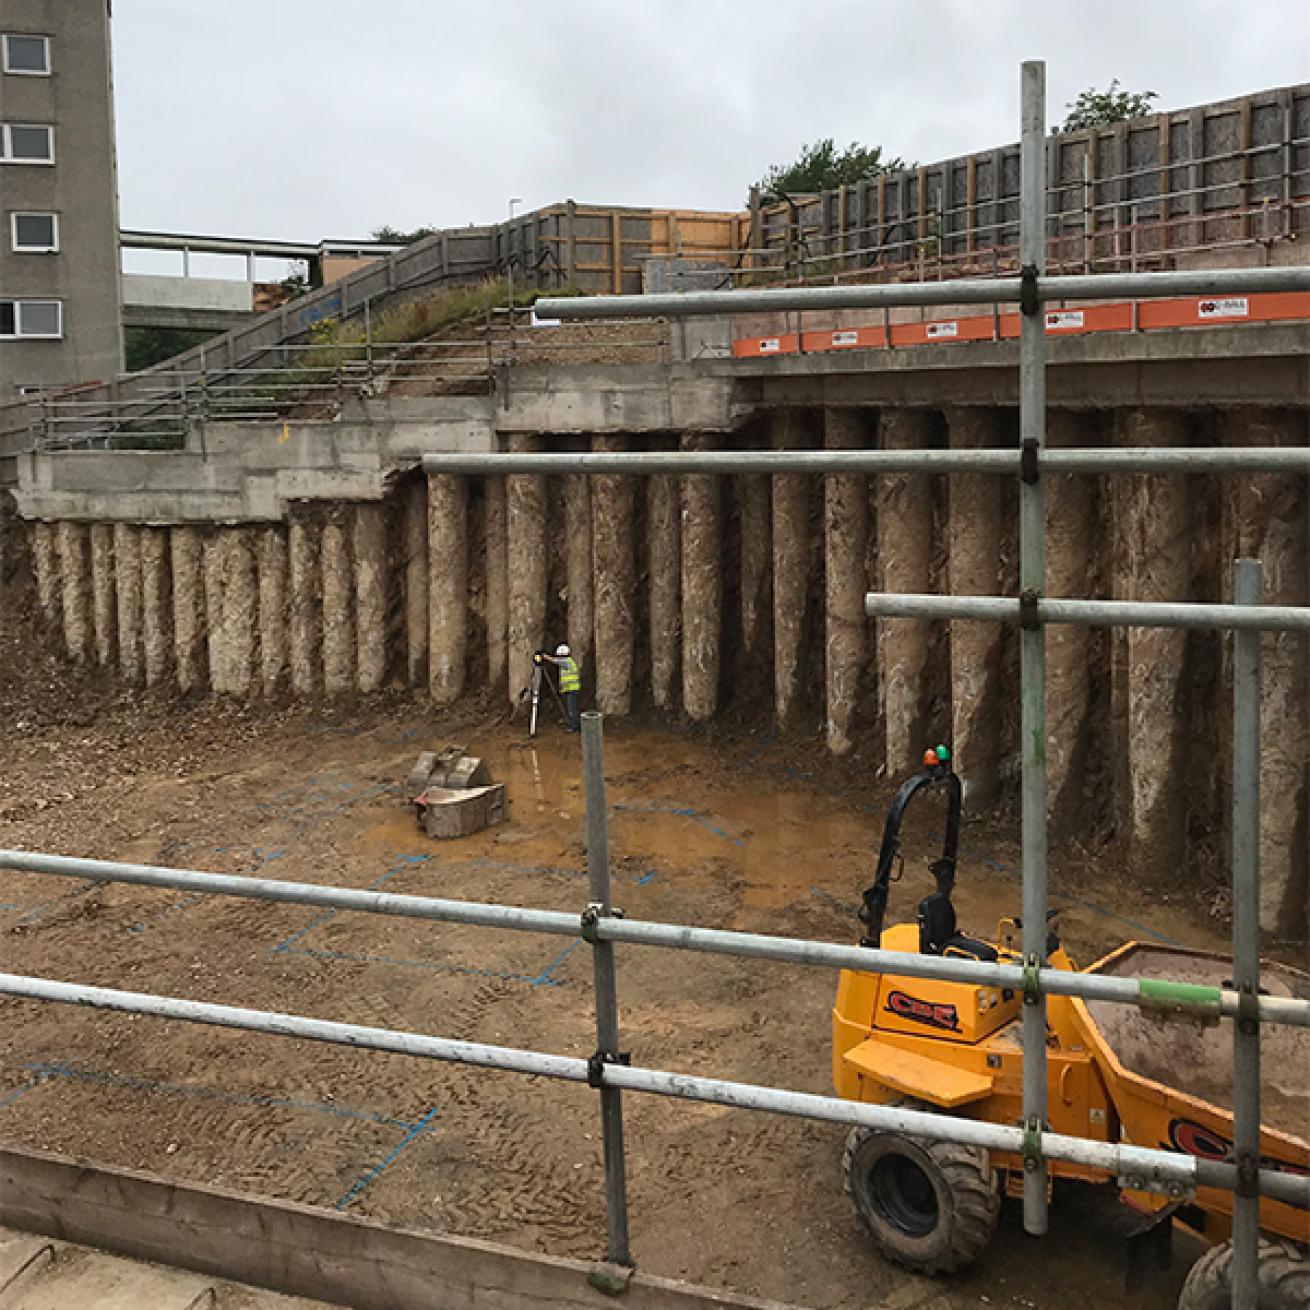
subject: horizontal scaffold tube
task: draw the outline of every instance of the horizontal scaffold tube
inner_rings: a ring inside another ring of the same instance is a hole
[[[589,1062],[584,1059],[285,1014],[10,974],[0,974],[0,994],[40,1001],[78,1005],[503,1070],[579,1083],[589,1081]],[[602,1085],[697,1101],[916,1134],[932,1139],[958,1141],[1016,1155],[1023,1151],[1023,1132],[1020,1128],[676,1073],[606,1064],[602,1066]],[[1044,1156],[1105,1170],[1115,1177],[1130,1177],[1144,1188],[1172,1193],[1199,1184],[1233,1189],[1237,1182],[1237,1169],[1183,1154],[1044,1133],[1040,1139]],[[1293,1205],[1310,1206],[1310,1178],[1262,1169],[1259,1174],[1261,1194]]]
[[[1016,475],[1020,470],[1020,450],[962,448],[945,450],[813,450],[594,452],[445,452],[423,455],[423,470],[428,474],[460,474],[490,476],[510,474],[778,474],[795,473],[932,474],[965,473]],[[1097,474],[1131,472],[1203,474],[1225,472],[1310,474],[1310,447],[1047,449],[1037,454],[1040,472]]]
[[[938,282],[892,283],[796,288],[771,288],[675,293],[539,298],[534,306],[537,318],[565,320],[707,316],[727,314],[978,304],[1019,303],[1025,282],[1019,277],[967,278]],[[1048,276],[1036,278],[1037,300],[1105,300],[1200,295],[1227,295],[1310,290],[1310,267],[1287,266],[1264,268],[1192,270],[1148,273]]]
[[[36,873],[354,911],[565,936],[583,936],[581,916],[562,912],[344,888],[0,849],[0,868]],[[769,960],[808,966],[900,973],[909,976],[1023,989],[1025,976],[1018,965],[883,950],[791,938],[615,918],[603,918],[589,931],[601,940]],[[1048,993],[1133,1005],[1200,1007],[1225,1016],[1237,1016],[1238,996],[1234,991],[1213,987],[1042,969],[1039,987]],[[1310,1000],[1262,996],[1257,999],[1260,1021],[1310,1027]]]
[[[577,937],[580,919],[576,914],[473,902],[422,897],[162,867],[0,849],[0,868],[105,882],[115,882],[393,916],[463,923],[475,926]]]
[[[1310,607],[1290,606],[1084,600],[1040,597],[1034,602],[1034,620],[1039,623],[1123,627],[1214,628],[1269,631],[1310,631]],[[867,593],[865,600],[865,614],[877,617],[1011,622],[1023,620],[1023,602],[1017,598],[988,596],[954,596],[934,594]]]

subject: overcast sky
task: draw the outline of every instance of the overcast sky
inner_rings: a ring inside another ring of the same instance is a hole
[[[384,222],[402,227],[496,221],[516,195],[526,210],[571,197],[585,202],[718,209],[737,208],[752,180],[818,137],[883,145],[890,154],[927,162],[1017,139],[1018,63],[1038,56],[1048,63],[1048,122],[1056,123],[1079,90],[1118,77],[1129,89],[1156,89],[1162,109],[1201,103],[1310,78],[1310,3],[1300,0],[1104,0],[1076,4],[1051,0],[756,0],[752,3],[593,0],[115,0],[113,7],[122,225],[127,227],[296,239],[363,237]]]

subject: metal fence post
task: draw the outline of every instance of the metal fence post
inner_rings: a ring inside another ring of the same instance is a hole
[[[617,1088],[604,1085],[605,1064],[620,1062],[616,979],[613,943],[600,940],[588,930],[598,919],[612,915],[603,749],[603,721],[601,713],[592,710],[581,715],[587,857],[591,903],[584,918],[584,936],[592,943],[598,1050],[590,1063],[591,1082],[599,1088],[603,1135],[608,1261],[614,1265],[631,1267],[621,1093]]]
[[[1037,279],[1045,274],[1046,238],[1045,64],[1035,60],[1022,65],[1021,216],[1021,275],[1029,290],[1021,302],[1020,375],[1020,432],[1022,452],[1020,492],[1020,601],[1029,607],[1030,620],[1023,623],[1020,636],[1021,734],[1022,949],[1026,979],[1022,1022],[1024,1159],[1024,1228],[1036,1236],[1047,1231],[1047,1171],[1040,1144],[1047,1117],[1046,1039],[1046,997],[1037,985],[1046,957],[1046,674],[1045,629],[1036,619],[1036,601],[1043,595],[1045,580],[1045,506],[1037,459],[1044,444],[1046,398],[1044,306],[1037,289]]]
[[[373,382],[374,370],[371,297],[365,300],[363,310],[364,316],[365,338],[366,371],[369,384]]]
[[[1258,1302],[1260,1115],[1260,1040],[1258,1010],[1260,960],[1259,875],[1261,631],[1236,630],[1234,634],[1234,709],[1232,797],[1232,927],[1233,985],[1239,994],[1239,1008],[1233,1031],[1233,1079],[1234,1143],[1239,1183],[1234,1201],[1232,1306],[1253,1308]],[[1258,607],[1261,601],[1261,562],[1239,558],[1234,568],[1234,602]]]

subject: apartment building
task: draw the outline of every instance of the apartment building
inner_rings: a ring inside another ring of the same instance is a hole
[[[117,196],[109,0],[0,0],[0,404],[29,390],[113,378],[122,368]]]

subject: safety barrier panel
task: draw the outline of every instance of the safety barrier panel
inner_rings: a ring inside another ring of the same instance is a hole
[[[1232,325],[1246,323],[1310,320],[1310,292],[1271,292],[1236,296],[1208,296],[1089,305],[1045,310],[1045,331],[1050,337]],[[931,320],[923,322],[868,325],[735,338],[731,346],[734,357],[743,358],[849,350],[1019,339],[1022,314],[1011,312]]]

